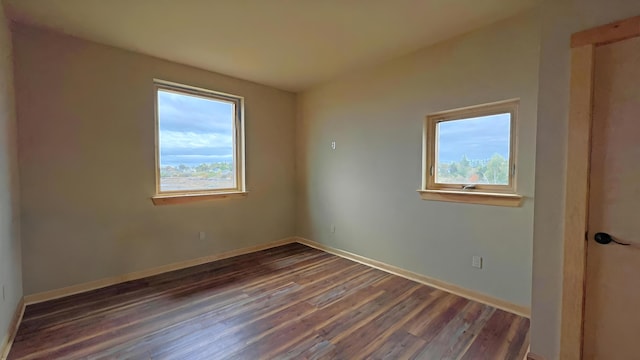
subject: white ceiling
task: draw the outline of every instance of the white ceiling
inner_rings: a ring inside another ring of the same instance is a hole
[[[86,39],[174,61],[291,91],[300,91],[354,69],[371,66],[414,51],[420,48],[508,17],[533,6],[537,0],[5,0],[7,13],[15,21],[48,28]]]

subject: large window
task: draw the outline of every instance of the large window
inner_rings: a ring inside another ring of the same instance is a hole
[[[156,187],[158,195],[200,195],[225,194],[244,191],[244,179],[243,101],[242,97],[156,80],[155,85],[156,90],[157,144],[156,154],[157,162]]]
[[[518,100],[511,100],[502,102],[437,113],[428,115],[425,122],[424,146],[425,154],[424,163],[423,190],[444,193],[507,194],[514,194],[516,185],[515,180],[516,161],[515,156],[515,141]]]

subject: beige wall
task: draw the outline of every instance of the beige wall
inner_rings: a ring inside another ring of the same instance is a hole
[[[19,124],[19,152],[22,192],[23,261],[25,294],[30,294],[281,239],[294,235],[294,142],[295,96],[291,93],[209,72],[41,30],[20,26],[14,32],[17,105]],[[248,198],[169,206],[154,207],[150,199],[155,190],[154,149],[154,98],[153,77],[244,96],[246,101],[247,176]],[[199,240],[198,231],[206,231],[207,240]]]
[[[298,206],[297,233],[301,236],[521,305],[530,306],[536,119],[538,86],[539,26],[537,14],[528,13],[423,50],[372,69],[364,70],[312,89],[299,96],[297,143],[298,157]],[[426,201],[421,200],[416,191],[421,185],[421,162],[422,126],[425,115],[438,111],[520,97],[518,189],[526,198],[522,207],[514,208]],[[484,267],[481,271],[470,266],[473,254],[484,257]],[[332,151],[329,144],[336,140],[337,149]],[[331,234],[331,224],[335,224],[336,232]]]
[[[16,311],[18,303],[22,295],[22,287],[19,206],[19,195],[15,115],[14,108],[13,85],[12,50],[9,28],[2,5],[0,3],[0,353],[2,350],[3,342],[8,334],[9,325]],[[5,299],[3,300],[1,295],[2,287],[4,287]]]
[[[572,33],[606,23],[640,14],[640,2],[634,0],[545,0],[541,6],[543,28],[541,46],[539,89],[536,183],[536,197],[534,235],[531,351],[548,359],[557,359],[559,355],[562,272],[564,197],[566,158],[570,59],[569,40]]]

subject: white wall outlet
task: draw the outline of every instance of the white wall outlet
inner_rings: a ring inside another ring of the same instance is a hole
[[[201,240],[205,240],[206,238],[206,233],[204,231],[200,231],[199,234],[199,239]]]
[[[331,149],[334,150],[336,149],[336,141],[334,140],[332,141],[331,142]]]
[[[330,229],[331,233],[335,233],[335,225],[333,224],[331,224]]]
[[[481,269],[482,267],[482,257],[478,256],[473,256],[472,259],[472,266],[476,268]]]

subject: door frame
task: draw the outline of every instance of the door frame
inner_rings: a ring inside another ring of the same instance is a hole
[[[582,358],[582,352],[584,325],[584,304],[586,273],[588,212],[589,200],[589,182],[593,96],[594,64],[595,47],[640,36],[640,16],[630,18],[576,33],[571,36],[571,70],[567,148],[565,189],[564,246],[560,358],[564,360],[578,360]]]

